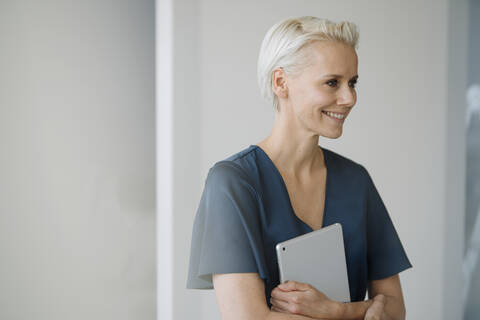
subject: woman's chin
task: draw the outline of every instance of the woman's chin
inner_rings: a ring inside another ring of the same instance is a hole
[[[322,132],[321,131],[319,135],[323,137],[332,139],[336,139],[340,137],[341,137],[342,133],[342,129],[339,130],[331,131]]]

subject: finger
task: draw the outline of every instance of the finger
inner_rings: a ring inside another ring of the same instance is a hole
[[[377,302],[385,303],[385,296],[383,294],[379,294],[374,297],[374,301],[379,301]]]
[[[289,302],[294,302],[294,300],[298,300],[299,296],[299,295],[303,294],[301,292],[293,291],[287,291],[276,290],[272,291],[271,296],[272,297],[278,300],[281,300],[288,303]]]
[[[273,307],[276,309],[281,311],[278,312],[288,312],[288,306],[289,304],[287,302],[273,298],[272,297],[270,301],[272,305],[272,309]]]
[[[278,288],[284,291],[291,291],[295,290],[302,291],[310,290],[311,288],[310,284],[290,280],[286,282],[279,285]]]
[[[274,306],[272,306],[271,310],[276,312],[285,313],[287,312]]]
[[[381,320],[382,318],[381,313],[367,313],[364,319],[365,320]]]
[[[380,320],[383,312],[383,303],[377,301],[373,301],[375,302],[368,308],[364,318],[364,320]]]
[[[371,308],[374,313],[379,313],[383,312],[384,307],[383,303],[377,302],[376,301],[371,305],[370,309]]]
[[[381,316],[379,315],[366,315],[364,319],[365,320],[381,320]]]
[[[285,292],[278,287],[276,287],[271,291],[270,295],[271,293],[271,297],[272,296],[280,292],[280,293],[283,292]]]

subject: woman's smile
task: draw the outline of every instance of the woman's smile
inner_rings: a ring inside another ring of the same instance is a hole
[[[346,115],[345,113],[336,113],[328,111],[322,111],[322,113],[326,115],[329,118],[337,122],[338,123],[343,123],[345,119]]]

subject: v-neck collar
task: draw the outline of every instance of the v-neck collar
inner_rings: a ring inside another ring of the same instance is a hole
[[[263,154],[270,164],[276,174],[282,185],[282,191],[287,199],[288,199],[289,209],[290,212],[299,223],[303,225],[306,230],[310,232],[315,230],[309,225],[297,216],[293,208],[289,194],[287,189],[286,184],[278,169],[274,163],[268,155],[262,148],[257,145],[250,145],[250,147],[256,147]],[[322,151],[326,169],[325,197],[324,204],[322,223],[321,229],[325,227],[326,223],[328,203],[329,187],[329,181],[330,169],[328,163],[328,151],[324,151],[326,150],[320,146],[318,146]]]

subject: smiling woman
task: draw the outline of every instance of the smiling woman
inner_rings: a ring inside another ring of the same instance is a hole
[[[357,97],[355,86],[358,78],[357,71],[358,59],[354,47],[347,43],[331,40],[315,40],[301,50],[302,54],[299,54],[300,64],[303,68],[297,70],[298,66],[293,67],[281,65],[272,70],[271,90],[274,94],[273,104],[279,113],[288,117],[297,117],[305,128],[318,133],[322,136],[330,138],[338,138],[342,133],[343,123],[356,102]],[[264,93],[265,98],[269,99],[269,94]]]
[[[336,139],[342,135],[343,125],[356,102],[357,96],[356,90],[358,59],[356,52],[358,33],[354,24],[349,22],[334,23],[328,20],[308,16],[284,20],[274,25],[267,33],[262,44],[258,61],[258,80],[263,95],[275,107],[275,121],[271,134],[263,140],[215,163],[209,170],[193,227],[187,288],[208,289],[214,288],[223,319],[375,319],[386,315],[394,319],[405,319],[405,310],[398,272],[412,267],[383,202],[367,169],[362,165],[337,153],[318,145],[319,136]],[[341,303],[333,300],[311,285],[292,281],[280,285],[275,248],[275,244],[339,222],[343,230],[351,303]],[[370,299],[364,302],[367,289]]]

